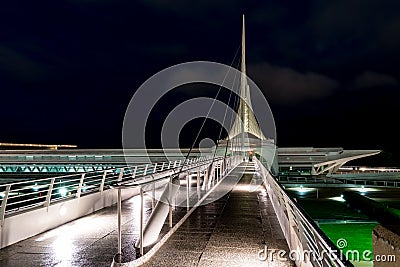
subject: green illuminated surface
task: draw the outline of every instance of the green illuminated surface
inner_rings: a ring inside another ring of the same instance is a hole
[[[373,252],[372,243],[372,231],[375,226],[379,224],[375,223],[348,223],[344,224],[320,224],[319,226],[336,245],[338,239],[344,238],[347,242],[347,246],[341,252],[345,253],[349,250],[358,250],[360,257],[362,257],[363,252],[367,250]],[[370,257],[372,260],[372,252]],[[353,260],[351,256],[349,260]]]

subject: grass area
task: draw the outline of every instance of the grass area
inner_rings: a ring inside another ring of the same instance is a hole
[[[338,220],[359,219],[369,219],[366,215],[357,212],[353,209],[346,206],[346,203],[329,199],[317,199],[319,200],[311,199],[298,199],[298,202],[300,205],[314,220],[319,219],[334,219]]]
[[[376,226],[380,223],[363,222],[331,223],[328,221],[325,223],[320,222],[319,226],[323,231],[331,240],[334,244],[338,245],[337,241],[344,238],[347,245],[343,248],[338,246],[347,257],[357,266],[357,260],[363,260],[363,254],[366,250],[371,252],[367,255],[370,260],[373,260],[372,232],[375,226]],[[296,198],[301,207],[316,221],[321,220],[371,220],[365,214],[358,212],[354,209],[346,205],[346,202],[342,202],[331,199],[318,199]],[[387,205],[390,211],[400,216],[400,201],[378,201],[381,203]],[[359,258],[353,258],[353,254],[348,251],[358,251]]]
[[[379,224],[375,223],[347,223],[345,224],[320,224],[319,226],[336,245],[339,239],[345,239],[347,242],[347,246],[341,250],[345,255],[348,250],[357,250],[359,253],[361,259],[365,250],[373,251],[372,244],[372,231],[375,226]],[[349,259],[352,260],[351,253],[347,254],[350,255]],[[372,261],[372,252],[370,257]]]
[[[320,223],[319,226],[335,245],[339,239],[345,239],[348,245],[342,249],[341,249],[344,254],[348,256],[349,260],[358,260],[353,258],[353,254],[348,252],[349,250],[354,251],[358,251],[361,260],[364,251],[371,251],[369,257],[372,261],[373,256],[372,253],[373,250],[372,245],[372,230],[379,223]],[[321,219],[348,220],[368,220],[369,218],[364,214],[358,212],[352,208],[348,207],[345,202],[336,201],[331,199],[298,199],[299,203],[308,214],[315,220]]]

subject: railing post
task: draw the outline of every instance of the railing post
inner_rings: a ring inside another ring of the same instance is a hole
[[[143,189],[144,188],[140,187],[140,199],[141,197],[140,204],[140,230],[139,228],[140,234],[140,255],[142,256],[144,255],[143,244],[143,228],[144,230],[143,223],[143,216],[144,204]]]
[[[123,176],[124,172],[124,168],[121,168],[120,171],[118,178],[118,181],[122,181]]]
[[[186,189],[187,193],[186,191],[187,195],[186,193],[187,197],[187,211],[189,211],[190,199],[189,200],[190,192],[190,173],[188,170],[187,175],[186,181],[187,185],[187,191]]]
[[[1,222],[1,227],[3,226],[4,222],[6,208],[8,197],[11,187],[10,183],[9,185],[6,186],[6,190],[1,204],[0,216]]]
[[[80,198],[80,197],[82,190],[83,182],[85,177],[85,173],[84,172],[81,176],[81,177],[78,187],[76,195],[76,198]]]
[[[172,176],[170,176],[169,187],[169,227],[172,228],[172,180],[173,182]]]
[[[121,228],[122,222],[122,203],[121,190],[122,189],[118,188],[118,202],[117,206],[118,220],[118,254],[121,255],[122,253],[122,226]]]
[[[134,170],[132,176],[133,179],[136,177],[137,167],[136,165],[134,168]]]
[[[153,183],[152,184],[152,200],[151,198],[152,209],[154,212],[155,204],[155,186],[154,177],[152,176]]]
[[[198,166],[197,173],[197,179],[196,183],[197,189],[198,201],[200,198],[200,169]]]
[[[163,171],[164,170],[165,162],[162,163],[161,171]]]
[[[52,178],[49,186],[48,195],[47,193],[46,199],[44,205],[44,206],[47,207],[47,211],[49,206],[50,205],[51,199],[51,197],[55,181],[55,178]]]
[[[155,173],[157,168],[157,165],[159,164],[155,163],[153,173]]]
[[[146,164],[143,175],[144,177],[146,175],[148,168],[148,164]]]
[[[105,191],[104,190],[104,186],[106,177],[108,171],[106,169],[103,174],[99,190],[101,192]]]

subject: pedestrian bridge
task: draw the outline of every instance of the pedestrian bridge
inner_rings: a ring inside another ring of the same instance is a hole
[[[262,131],[253,112],[245,64],[244,17],[243,19],[241,71],[238,111],[227,138],[219,141],[209,155],[193,155],[191,147],[185,157],[167,161],[161,160],[141,165],[106,166],[93,169],[79,169],[80,173],[62,176],[26,180],[0,185],[1,208],[0,213],[1,234],[0,239],[0,266],[64,266],[273,266],[353,266],[312,220],[285,191],[276,179],[277,167],[275,140]],[[34,166],[34,155],[29,155],[32,165],[25,168],[26,172],[44,171],[43,166]],[[333,169],[344,163],[334,161],[327,168]],[[0,170],[13,173],[13,164]],[[78,161],[78,158],[63,158],[67,161]],[[107,161],[106,157],[96,159]]]
[[[266,257],[272,250],[310,254],[309,261],[293,261],[286,253],[286,258],[278,259],[276,254],[271,254],[281,266],[320,266],[352,266],[318,227],[286,193],[260,161],[254,157],[253,162],[245,162],[241,156],[230,157],[192,158],[186,161],[171,161],[58,177],[19,182],[3,186],[1,213],[1,241],[0,260],[1,266],[12,266],[18,260],[26,261],[26,266],[37,266],[39,262],[48,266],[59,264],[67,266],[84,263],[88,266],[139,266],[214,266],[218,265],[265,266]],[[169,190],[173,184],[180,184],[176,189]]]

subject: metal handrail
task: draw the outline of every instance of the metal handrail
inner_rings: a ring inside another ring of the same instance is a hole
[[[34,208],[47,207],[57,202],[72,198],[79,198],[81,195],[104,191],[112,183],[118,181],[130,181],[142,179],[148,176],[166,171],[175,171],[182,167],[182,160],[174,160],[176,161],[161,162],[138,165],[120,167],[95,171],[51,177],[28,180],[14,182],[0,185],[0,200],[1,204],[0,215],[0,222],[2,223],[6,214],[9,215],[22,210],[26,211]],[[198,157],[189,159],[185,166],[195,165],[206,161],[210,162],[210,157]]]
[[[122,181],[120,179],[109,187],[117,189],[117,199],[118,235],[118,251],[117,255],[122,255],[122,221],[121,198],[122,190],[134,187],[139,188],[140,196],[140,207],[139,230],[139,241],[140,239],[139,252],[142,257],[144,253],[143,239],[144,235],[144,220],[143,216],[144,206],[144,201],[143,197],[145,192],[145,186],[149,184],[154,184],[159,181],[164,180],[169,180],[168,188],[169,196],[168,204],[169,208],[169,227],[173,228],[172,211],[173,202],[172,199],[171,189],[173,182],[173,178],[182,173],[187,172],[191,169],[198,169],[197,174],[197,189],[200,190],[199,183],[200,175],[199,171],[201,166],[208,165],[214,166],[216,173],[216,184],[218,184],[220,176],[224,176],[229,169],[233,169],[242,160],[242,156],[232,156],[230,163],[223,167],[226,157],[214,157],[200,161],[196,160],[193,165],[193,161],[185,161],[188,168],[185,169],[181,167],[178,172],[174,172],[174,174],[150,180],[142,180],[137,183],[133,180]],[[189,191],[189,175],[187,175],[186,195],[187,211],[189,215],[189,200],[190,196]],[[152,191],[152,199],[155,199],[154,185]],[[154,212],[154,203],[152,203],[152,212]],[[209,188],[205,188],[205,190],[212,190],[211,185]]]
[[[257,164],[259,167],[270,198],[277,216],[282,227],[287,227],[287,229],[282,229],[290,249],[296,250],[299,248],[304,252],[308,253],[312,252],[312,257],[310,256],[309,260],[316,266],[330,266],[334,267],[339,266],[343,267],[352,266],[352,264],[318,226],[310,216],[306,213],[302,207],[287,194],[282,185],[278,183],[268,169],[266,169],[262,163],[257,160]],[[291,247],[293,244],[292,240],[299,246],[295,247]]]
[[[169,179],[169,177],[159,177],[161,178],[157,178],[150,180],[143,180],[135,181],[135,179],[122,181],[117,181],[111,184],[110,186],[111,188],[120,189],[142,186],[154,183],[162,180]],[[213,158],[206,160],[205,160],[193,165],[191,164],[186,166],[191,166],[193,167],[188,167],[184,169],[179,169],[179,171],[174,173],[173,175],[177,175],[181,173],[187,172],[188,170],[197,168],[201,166],[208,165],[211,163],[217,162],[223,159],[225,157],[215,157],[217,158]],[[148,176],[151,178],[153,173]]]

